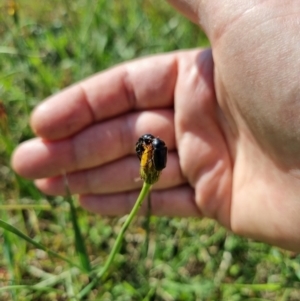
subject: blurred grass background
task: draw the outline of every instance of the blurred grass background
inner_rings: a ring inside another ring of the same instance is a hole
[[[15,1],[1,0],[0,5],[0,116],[0,219],[18,229],[36,242],[80,266],[101,268],[110,251],[124,218],[106,218],[87,213],[76,205],[76,220],[82,232],[81,244],[85,247],[89,258],[85,258],[85,250],[78,250],[78,234],[74,229],[74,217],[68,203],[60,197],[48,197],[41,194],[32,183],[16,176],[10,168],[10,157],[13,150],[19,143],[33,136],[28,124],[29,116],[34,106],[46,97],[73,83],[94,73],[129,59],[162,52],[208,45],[208,41],[198,28],[182,17],[164,2],[157,0],[116,1],[92,0]],[[88,293],[86,300],[228,300],[300,300],[300,257],[296,254],[233,235],[209,219],[172,219],[151,217],[149,221],[149,234],[145,230],[146,219],[140,218],[131,226],[111,271],[111,276]],[[2,228],[0,232],[0,300],[78,300],[78,293],[90,280],[86,271],[48,253],[11,232]],[[145,244],[149,236],[149,247],[146,253]]]

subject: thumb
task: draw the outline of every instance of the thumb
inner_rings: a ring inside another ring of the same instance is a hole
[[[170,4],[182,14],[192,21],[193,22],[197,24],[199,24],[198,8],[199,4],[200,1],[194,0],[167,0]]]
[[[238,21],[240,17],[253,10],[257,9],[257,14],[259,15],[261,1],[255,0],[246,1],[232,0],[168,0],[168,2],[182,14],[189,18],[193,22],[199,25],[206,34],[212,44],[227,30],[229,26]],[[245,28],[240,29],[245,31]]]

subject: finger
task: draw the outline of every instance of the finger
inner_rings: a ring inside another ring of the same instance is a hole
[[[67,175],[67,184],[69,189],[72,194],[100,194],[115,193],[125,191],[134,190],[142,186],[142,181],[139,175],[139,159],[135,156],[129,156],[127,157],[102,166],[87,170],[72,173]],[[167,167],[162,172],[159,181],[154,185],[155,189],[163,189],[181,185],[185,182],[180,169],[177,152],[168,153],[168,158]],[[54,178],[37,180],[35,183],[42,192],[52,195],[64,195],[66,192],[66,185],[64,176],[60,176]]]
[[[14,153],[12,159],[12,164],[17,173],[27,178],[41,178],[50,177],[78,170],[90,168],[116,160],[135,152],[135,144],[139,137],[144,134],[149,132],[156,136],[162,137],[171,151],[175,146],[173,112],[172,110],[159,110],[138,113],[134,113],[93,125],[74,136],[67,139],[55,141],[45,141],[40,139],[36,139],[23,143]]]
[[[194,192],[192,188],[187,185],[182,186],[170,189],[153,191],[151,193],[151,214],[161,216],[167,216],[190,217],[194,216],[199,217],[201,214],[195,203]],[[84,195],[80,197],[80,205],[91,212],[107,216],[116,216],[128,214],[131,210],[138,196],[138,191],[130,192],[120,194],[106,195]],[[147,213],[147,200],[145,200],[141,207],[139,214],[144,215]]]
[[[94,122],[102,121],[133,110],[162,108],[167,107],[172,105],[174,88],[176,80],[176,53],[171,53],[166,55],[160,55],[149,58],[142,59],[123,64],[104,72],[102,72],[88,79],[68,88],[57,94],[47,99],[34,110],[31,120],[31,125],[35,133],[39,136],[43,138],[52,140],[59,139],[72,135]]]

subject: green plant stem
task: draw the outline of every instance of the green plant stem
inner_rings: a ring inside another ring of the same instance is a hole
[[[118,235],[112,250],[103,268],[98,274],[98,278],[102,278],[103,281],[110,266],[113,261],[115,256],[118,252],[120,248],[125,233],[127,229],[136,215],[138,211],[141,206],[143,201],[147,195],[151,187],[151,185],[144,182],[142,189],[138,198],[135,204],[126,220],[123,225]]]
[[[145,199],[148,194],[150,190],[152,185],[144,182],[143,186],[139,195],[135,203],[135,204],[126,220],[123,225],[117,237],[114,245],[104,266],[94,277],[92,281],[86,286],[82,289],[78,296],[79,300],[80,299],[87,295],[90,291],[96,285],[99,280],[103,281],[106,277],[109,269],[115,257],[119,250],[126,231],[133,219],[136,215],[142,204],[144,199]]]

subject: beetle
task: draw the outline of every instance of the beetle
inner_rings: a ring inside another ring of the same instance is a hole
[[[153,162],[156,170],[160,171],[166,167],[167,159],[167,148],[164,141],[158,138],[154,138],[152,142],[153,150]]]
[[[155,183],[158,179],[161,171],[166,167],[167,157],[167,148],[164,141],[159,138],[155,138],[152,134],[145,134],[139,138],[136,144],[136,152],[138,157],[140,161],[140,170],[141,178],[146,182],[150,184]]]
[[[137,143],[136,144],[136,152],[139,159],[141,162],[142,156],[143,154],[146,146],[150,146],[152,143],[153,139],[155,139],[155,137],[153,135],[149,134],[145,134],[139,138]]]
[[[143,134],[145,135],[141,136],[136,144],[136,152],[138,157],[140,161],[142,161],[142,157],[145,151],[152,153],[146,157],[149,157],[151,161],[152,159],[152,163],[157,171],[161,171],[162,170],[166,167],[167,157],[167,148],[164,141],[159,138],[155,138],[153,135],[149,134]],[[147,164],[147,162],[144,163]]]

